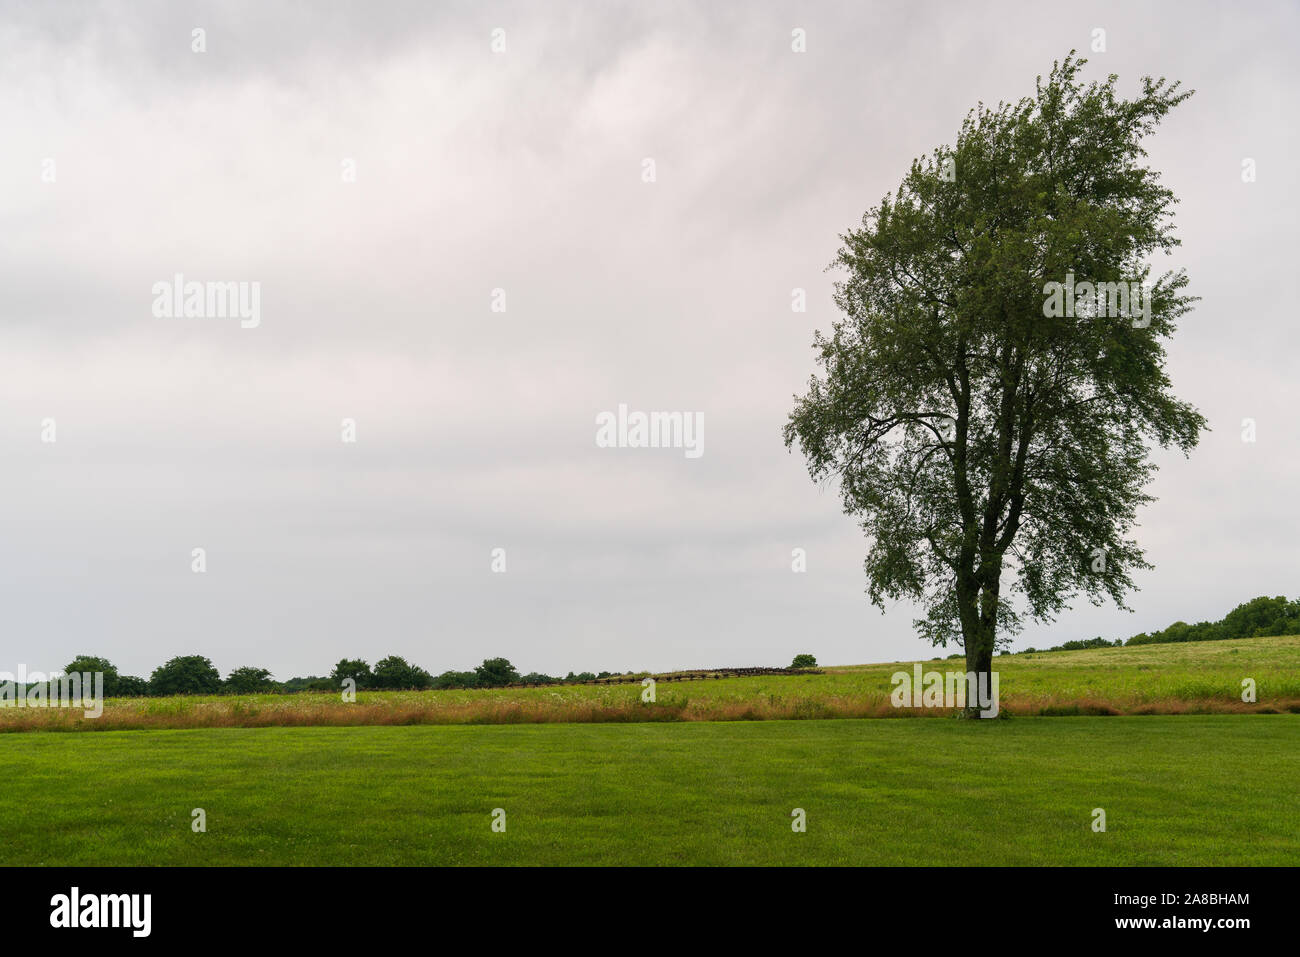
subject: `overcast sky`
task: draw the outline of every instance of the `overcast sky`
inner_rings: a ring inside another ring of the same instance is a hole
[[[1299,7],[1291,3],[766,3],[5,3],[0,28],[0,670],[56,670],[77,653],[99,654],[142,676],[173,654],[204,653],[221,669],[265,665],[279,678],[326,673],[339,657],[401,654],[435,673],[503,654],[525,672],[786,664],[799,651],[833,664],[930,657],[905,602],[880,613],[864,597],[863,532],[782,444],[781,426],[813,368],[812,333],[831,324],[836,238],[898,182],[913,157],[952,140],[971,106],[1020,97],[1072,47],[1089,57],[1088,76],[1117,72],[1127,94],[1147,72],[1197,89],[1150,143],[1151,160],[1177,194],[1181,249],[1161,267],[1187,267],[1200,302],[1168,349],[1175,390],[1209,417],[1213,430],[1191,457],[1159,455],[1162,468],[1138,535],[1156,569],[1139,575],[1132,614],[1079,602],[1053,626],[1029,626],[1018,648],[1216,617],[1258,593],[1300,596],[1300,443],[1295,404],[1300,338],[1295,306]],[[618,407],[702,413],[704,453],[597,447],[595,416]],[[180,273],[188,280],[260,282],[261,320],[155,318],[153,285]],[[807,573],[791,572],[792,549],[806,549]],[[791,311],[794,288],[807,290],[807,312]],[[1242,159],[1256,160],[1257,182],[1242,182]],[[1241,441],[1245,417],[1256,419],[1257,442]],[[356,420],[356,442],[342,442],[342,419]],[[206,549],[206,572],[192,571],[193,548]],[[505,549],[506,572],[492,572],[492,549]],[[1105,29],[1106,52],[1091,53],[1095,27]],[[806,31],[806,53],[792,51],[792,30]]]

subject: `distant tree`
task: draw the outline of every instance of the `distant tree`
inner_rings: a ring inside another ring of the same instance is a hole
[[[1224,638],[1236,638],[1286,634],[1300,624],[1295,606],[1284,597],[1280,596],[1272,598],[1261,596],[1238,606],[1225,615],[1221,623]]]
[[[65,666],[64,674],[81,673],[103,673],[103,694],[108,697],[121,696],[119,673],[117,669],[107,658],[85,655],[79,655]]]
[[[428,689],[433,683],[432,677],[423,669],[409,663],[401,656],[389,656],[376,663],[373,673],[373,687],[385,689]]]
[[[267,669],[248,666],[232,669],[225,682],[224,687],[227,692],[246,694],[271,691],[277,690],[277,686]]]
[[[282,683],[283,689],[287,692],[298,692],[306,690],[315,683],[324,682],[328,686],[328,690],[334,690],[335,685],[331,683],[329,679],[318,676],[301,676],[288,679]]]
[[[135,676],[120,676],[117,680],[114,695],[118,697],[147,697],[150,693],[149,682],[143,678]]]
[[[370,667],[366,661],[359,659],[342,659],[335,666],[330,675],[336,689],[346,679],[352,679],[358,689],[372,687],[373,677]]]
[[[505,658],[484,659],[483,664],[474,669],[479,687],[499,687],[519,682],[520,676],[512,664]]]
[[[814,655],[810,654],[799,654],[794,657],[791,667],[796,669],[807,668],[817,668],[817,661]]]
[[[449,670],[437,676],[432,682],[432,687],[439,690],[452,689],[463,689],[478,687],[478,677],[474,671],[461,672]]]
[[[520,683],[534,685],[545,685],[557,683],[560,679],[545,674],[533,672],[523,676],[520,679]]]
[[[192,655],[175,657],[153,671],[150,680],[150,691],[156,695],[201,694],[217,694],[221,689],[221,679],[218,671],[207,657]]]

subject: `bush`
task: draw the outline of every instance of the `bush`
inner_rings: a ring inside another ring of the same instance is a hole
[[[813,654],[797,654],[792,661],[791,668],[799,669],[804,668],[817,668],[817,660]]]

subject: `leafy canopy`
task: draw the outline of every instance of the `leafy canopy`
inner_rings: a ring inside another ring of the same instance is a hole
[[[847,233],[834,265],[847,273],[835,290],[842,317],[814,345],[822,372],[797,401],[784,432],[787,446],[799,443],[814,481],[838,480],[846,512],[858,517],[871,542],[865,564],[870,599],[918,599],[928,611],[916,626],[937,645],[960,639],[984,669],[998,634],[1017,629],[1022,616],[1001,592],[1004,566],[1029,616],[1050,621],[1075,593],[1122,604],[1134,570],[1149,567],[1130,532],[1153,470],[1146,442],[1191,450],[1206,420],[1171,394],[1163,344],[1192,303],[1182,270],[1152,278],[1149,258],[1178,246],[1171,223],[1175,196],[1144,163],[1143,139],[1191,92],[1147,76],[1131,101],[1118,96],[1115,76],[1085,85],[1078,76],[1085,61],[1070,55],[1024,100],[969,112],[954,145],[915,161],[897,191],[864,214],[861,228]],[[1138,283],[1149,291],[1149,314],[1063,314],[1046,306],[1048,283]]]

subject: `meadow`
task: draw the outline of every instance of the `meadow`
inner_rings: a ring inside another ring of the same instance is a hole
[[[775,675],[658,683],[654,703],[643,702],[640,683],[407,692],[361,691],[351,704],[332,693],[190,696],[108,700],[100,718],[86,718],[81,710],[0,708],[0,731],[88,731],[235,727],[716,721],[946,716],[949,711],[930,708],[898,709],[890,704],[891,674],[912,669],[912,661],[825,669],[825,674]],[[1300,635],[1008,655],[996,657],[1002,712],[1016,716],[1125,715],[1300,712]],[[963,671],[961,658],[921,661],[926,670]],[[1256,701],[1242,702],[1242,680],[1256,681]]]
[[[1300,715],[1029,718],[1009,721],[795,721],[496,726],[217,729],[10,735],[0,741],[0,816],[10,865],[433,865],[442,864],[815,865],[1287,865],[1300,861]],[[806,813],[806,833],[791,829],[796,807]],[[194,809],[204,809],[206,832],[191,829]],[[1106,811],[1106,831],[1092,830],[1096,808]],[[492,830],[493,810],[504,810],[505,831]]]

